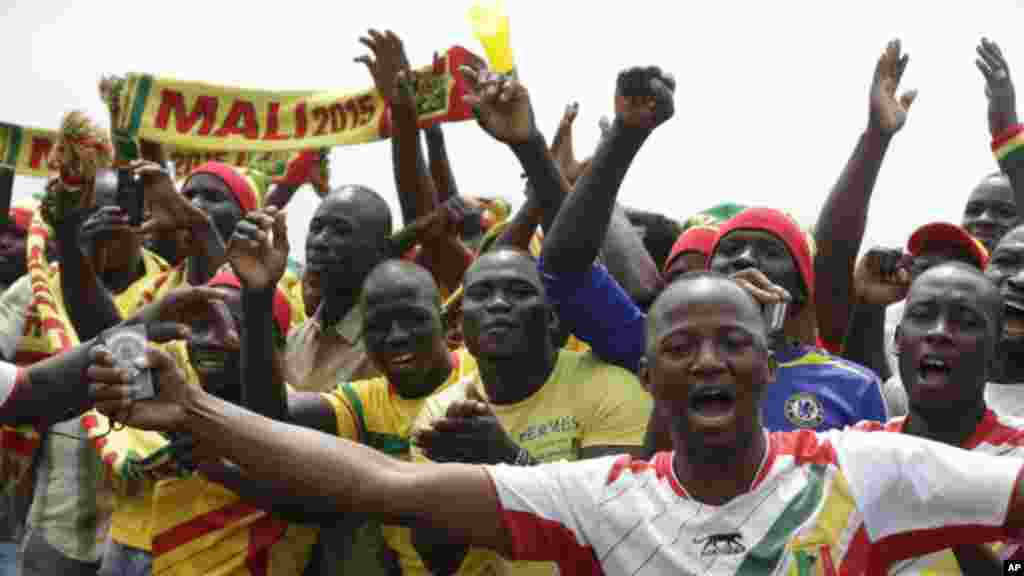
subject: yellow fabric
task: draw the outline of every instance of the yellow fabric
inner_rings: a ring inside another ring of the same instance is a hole
[[[103,449],[105,462],[108,454],[116,454],[119,460],[116,464],[107,466],[116,489],[115,508],[111,518],[110,536],[114,541],[142,550],[151,550],[153,527],[153,490],[160,476],[153,475],[142,478],[125,478],[120,472],[125,469],[124,459],[131,457],[144,458],[168,444],[168,440],[160,433],[126,427],[122,430],[113,432],[107,437],[110,441]],[[187,350],[184,341],[173,341],[162,346],[174,359],[176,363],[185,373],[189,385],[199,386],[198,376],[188,360]],[[100,427],[105,430],[106,424]]]
[[[351,388],[359,397],[361,406],[355,406],[341,389],[323,395],[330,403],[335,412],[339,436],[363,442],[380,449],[373,441],[368,442],[359,434],[357,413],[361,411],[365,420],[366,429],[375,437],[408,442],[413,431],[430,421],[420,418],[428,399],[405,399],[390,392],[387,380],[383,377],[351,383]],[[420,573],[426,574],[421,560],[413,547],[409,528],[383,526],[382,530],[389,547],[398,554],[405,575]],[[437,394],[459,383],[465,385],[476,378],[478,368],[475,359],[463,349],[452,353],[458,356],[458,367],[433,394]],[[406,450],[402,453],[390,453],[395,457],[410,460],[410,452]]]
[[[515,68],[514,59],[509,36],[509,19],[504,8],[504,2],[500,0],[477,1],[470,7],[469,18],[475,35],[484,48],[491,68],[495,71],[501,73],[508,73]]]
[[[634,375],[626,370],[603,363],[590,354],[562,350],[553,372],[543,387],[524,401],[511,405],[492,405],[492,409],[513,440],[541,462],[572,461],[579,459],[581,450],[593,446],[641,446],[653,405],[651,398]],[[508,562],[493,552],[479,549],[471,549],[460,568],[459,575],[511,574],[522,575],[549,575],[557,573],[554,563]],[[466,395],[465,387],[453,387],[428,399],[424,411],[424,417],[432,420],[442,417],[448,405]],[[478,375],[469,382],[482,398],[488,398]],[[404,574],[427,574],[421,567],[403,564]],[[423,458],[418,452],[413,454],[418,459]]]
[[[317,149],[370,142],[386,138],[389,130],[389,117],[384,100],[376,89],[270,91],[183,81],[172,78],[132,73],[124,78],[113,107],[118,111],[113,130],[124,138],[148,140],[159,143],[169,150],[181,147],[193,150],[216,150],[254,152]],[[441,54],[437,62],[417,68],[416,97],[420,123],[423,127],[438,122],[467,120],[473,116],[462,98],[467,88],[459,66],[475,64],[483,60],[461,47],[454,46]]]
[[[302,290],[302,283],[300,277],[290,270],[286,270],[278,285],[287,299],[291,313],[290,318],[290,327],[294,327],[303,323],[306,319],[305,308]]]
[[[159,481],[156,485],[151,512],[154,543],[153,574],[165,576],[195,576],[300,575],[308,563],[318,532],[317,528],[281,522],[264,511],[241,502],[237,494],[197,474],[187,478],[172,478]],[[211,518],[230,518],[221,522],[213,529],[196,533],[194,538],[175,538],[175,534],[196,524],[208,525]],[[261,559],[253,556],[256,550],[267,550],[266,558]],[[267,539],[268,530],[273,536]]]

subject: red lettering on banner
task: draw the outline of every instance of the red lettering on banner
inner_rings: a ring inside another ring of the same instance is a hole
[[[166,89],[162,90],[161,104],[156,117],[156,128],[166,130],[172,113],[175,117],[175,129],[180,134],[188,134],[199,120],[203,120],[196,135],[204,136],[209,135],[214,126],[218,104],[217,98],[210,96],[199,96],[196,100],[195,104],[191,111],[186,113],[185,99],[180,91]]]
[[[306,106],[306,102],[299,102],[295,108],[295,139],[301,139],[305,137],[307,127]]]
[[[37,170],[42,169],[49,155],[53,145],[53,141],[48,138],[36,136],[32,138],[30,154],[30,165],[32,169]]]
[[[352,119],[351,125],[353,129],[357,127],[359,118],[359,112],[357,104],[355,99],[348,99],[344,104],[344,108],[346,112],[351,113]]]
[[[213,135],[217,137],[228,137],[235,134],[244,136],[247,139],[253,140],[258,139],[259,133],[259,126],[254,105],[250,102],[245,100],[235,100],[221,127]],[[241,120],[242,125],[239,125]]]
[[[357,101],[357,106],[360,112],[358,124],[360,126],[368,125],[371,121],[375,112],[375,98],[371,95],[367,94],[359,97]]]
[[[276,102],[271,102],[268,106],[268,112],[266,129],[266,133],[263,138],[265,140],[286,140],[289,138],[287,135],[278,133],[279,125],[278,118],[280,106],[280,103]]]
[[[318,123],[313,135],[316,136],[322,136],[326,134],[327,130],[327,126],[330,119],[330,114],[329,109],[321,107],[317,107],[312,110],[313,117]]]
[[[347,124],[343,107],[340,102],[337,102],[331,106],[332,128],[332,133],[338,133],[346,129]]]

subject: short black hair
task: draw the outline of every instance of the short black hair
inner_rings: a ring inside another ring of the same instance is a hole
[[[1005,313],[1002,296],[999,287],[980,270],[975,265],[955,260],[951,260],[932,267],[921,274],[911,283],[910,290],[920,281],[945,268],[955,269],[981,280],[985,287],[986,292],[984,300],[987,305],[991,307],[992,317],[994,321],[994,335],[997,343],[1001,338],[1005,325]]]
[[[625,213],[633,228],[643,229],[642,238],[643,244],[657,266],[659,270],[663,269],[672,247],[683,231],[683,225],[661,214],[625,208]]]
[[[648,346],[654,344],[654,330],[661,303],[681,284],[706,279],[724,282],[735,287],[749,302],[756,310],[760,311],[761,305],[752,295],[729,276],[712,270],[701,269],[689,271],[676,277],[672,281],[655,299],[648,312],[646,333]],[[767,324],[762,314],[758,314],[764,337],[763,344],[767,347]],[[647,353],[650,354],[650,348]]]

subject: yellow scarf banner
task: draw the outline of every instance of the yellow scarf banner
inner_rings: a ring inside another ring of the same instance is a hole
[[[117,110],[121,111],[115,121],[115,140],[144,139],[183,149],[260,152],[326,148],[371,142],[387,138],[390,131],[388,105],[376,90],[276,91],[246,89],[173,79],[145,74],[129,74],[117,92]],[[462,101],[468,87],[459,67],[465,65],[477,67],[486,65],[482,59],[462,47],[453,46],[432,64],[416,70],[416,97],[420,127],[441,123],[472,119],[472,109]]]
[[[46,178],[52,174],[47,159],[58,138],[57,130],[24,127],[8,123],[0,123],[0,163],[13,167],[17,175]],[[245,167],[255,163],[264,164],[284,165],[300,153],[296,151],[274,151],[254,152],[250,150],[227,151],[223,150],[192,150],[180,147],[173,147],[168,152],[168,158],[174,165],[176,179],[180,181],[185,179],[193,169],[208,161],[215,161],[239,167]]]

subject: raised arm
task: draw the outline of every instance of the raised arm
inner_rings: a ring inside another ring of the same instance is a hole
[[[891,40],[878,60],[871,85],[868,126],[859,138],[852,154],[825,202],[815,227],[817,250],[814,263],[817,286],[815,292],[815,307],[820,337],[831,350],[838,350],[843,342],[855,302],[853,291],[853,270],[864,234],[869,205],[874,186],[891,139],[905,124],[908,109],[916,96],[916,91],[908,91],[897,98],[896,92],[908,62],[908,55],[901,55],[900,40]]]
[[[843,347],[843,356],[875,371],[883,382],[892,376],[885,340],[885,316],[887,307],[904,299],[909,287],[910,278],[908,268],[912,260],[900,250],[873,248],[866,253],[857,264],[854,276],[855,289],[853,299],[855,304]]]
[[[429,127],[424,130],[429,162],[429,172],[435,185],[437,202],[442,203],[454,196],[460,195],[458,189],[451,166],[441,125],[440,122]]]
[[[1024,210],[1024,154],[1019,143],[1024,141],[1024,128],[1019,123],[1016,108],[1015,88],[1009,73],[1009,66],[999,47],[996,43],[983,38],[977,48],[978,57],[976,64],[986,80],[985,92],[988,102],[988,127],[993,140],[992,147],[1001,169],[1008,177],[1014,192],[1014,199],[1017,209],[1019,222]]]
[[[94,211],[83,223],[83,211],[68,212],[61,221],[55,224],[54,229],[57,242],[61,274],[60,281],[65,308],[80,340],[88,340],[121,321],[120,313],[112,297],[100,280],[91,258],[85,255],[92,238],[117,227],[127,228],[127,217],[117,207],[105,207]]]
[[[580,276],[586,272],[597,256],[599,248],[604,242],[615,205],[616,196],[626,172],[637,152],[656,127],[670,118],[674,112],[673,92],[675,88],[674,80],[655,67],[645,68],[632,68],[621,73],[618,78],[615,97],[616,117],[607,137],[603,139],[591,161],[589,169],[582,174],[575,187],[574,193],[567,198],[545,238],[543,256],[546,270],[558,276]]]
[[[329,149],[321,150],[304,150],[289,161],[285,167],[285,173],[273,179],[274,186],[268,193],[264,202],[265,207],[275,207],[282,210],[291,200],[297,190],[306,183],[310,184],[319,198],[323,198],[329,190],[329,174],[326,168]]]
[[[128,400],[103,404],[102,411],[116,414],[126,425],[146,429],[164,429],[191,434],[203,448],[235,462],[252,478],[271,483],[298,497],[316,499],[322,508],[338,514],[355,513],[375,517],[387,524],[422,524],[448,530],[454,538],[472,545],[494,549],[508,556],[511,551],[511,539],[499,514],[497,495],[486,470],[480,466],[416,464],[399,461],[364,446],[325,435],[319,432],[271,420],[221,400],[185,383],[184,377],[166,352],[150,349],[144,365],[152,368],[160,386],[158,400],[133,403]],[[119,389],[125,388],[123,377],[111,368],[113,362],[107,351],[97,351],[88,372],[91,379]]]
[[[289,393],[278,365],[275,341],[280,342],[286,335],[278,333],[273,315],[275,294],[278,283],[286,268],[289,246],[285,212],[269,207],[261,211],[251,212],[237,224],[228,246],[228,258],[233,270],[241,282],[244,329],[241,338],[241,405],[263,416],[312,428],[331,434],[336,433],[336,425],[330,405],[318,394],[297,392]]]
[[[191,247],[187,275],[187,282],[194,286],[203,285],[212,278],[218,269],[227,262],[225,244],[208,214],[194,205],[182,194],[176,188],[169,172],[156,163],[145,161],[132,162],[132,169],[142,179],[146,201],[150,208],[151,218],[142,224],[138,232],[143,235],[179,230],[188,230],[191,235]]]

